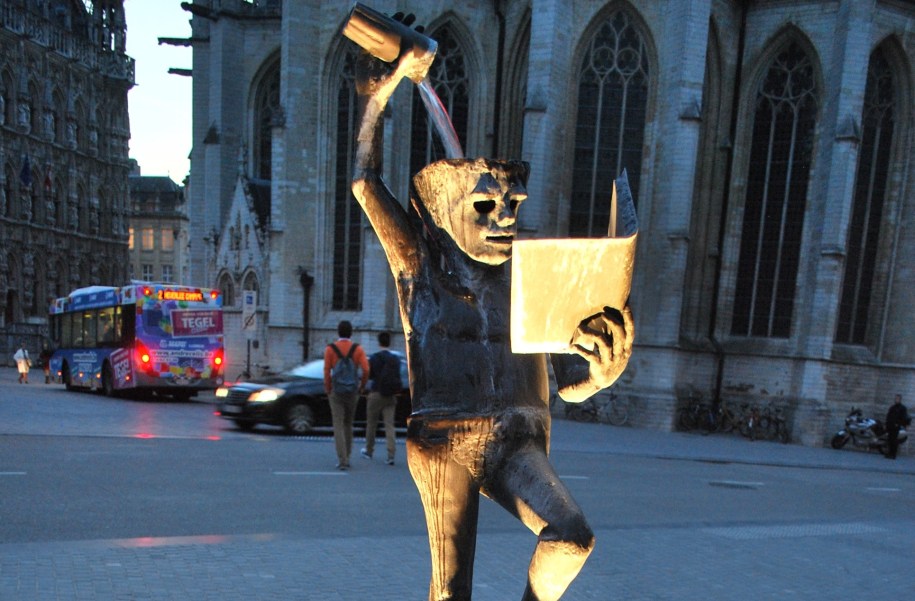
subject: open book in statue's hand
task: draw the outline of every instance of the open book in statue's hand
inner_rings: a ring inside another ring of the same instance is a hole
[[[633,272],[638,223],[625,171],[614,183],[611,205],[609,234],[606,238],[522,240],[514,242],[512,253],[511,340],[514,353],[573,353],[572,342],[582,321],[602,313],[606,306],[621,313],[627,305]]]

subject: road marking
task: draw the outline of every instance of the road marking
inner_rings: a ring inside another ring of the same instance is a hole
[[[709,485],[719,487],[741,489],[757,489],[763,486],[763,482],[740,481],[726,480],[722,480],[718,481],[709,481]]]
[[[901,489],[897,488],[887,487],[868,487],[866,490],[874,492],[901,492]]]
[[[824,524],[809,524],[758,526],[746,526],[711,528],[704,528],[705,532],[736,540],[750,540],[820,536],[867,534],[887,532],[885,528],[863,523],[828,523]]]
[[[575,475],[562,475],[561,474],[560,479],[565,480],[588,480],[591,478],[587,476]]]
[[[343,471],[330,472],[322,471],[276,471],[272,474],[279,476],[345,476],[348,474]]]
[[[22,476],[27,475],[27,472],[0,472],[0,476]]]

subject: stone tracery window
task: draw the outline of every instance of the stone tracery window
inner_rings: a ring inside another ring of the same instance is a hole
[[[362,256],[363,237],[362,210],[352,193],[350,183],[353,163],[357,105],[354,76],[354,54],[347,51],[337,85],[335,158],[333,216],[333,250],[332,305],[333,310],[359,310],[361,306]]]
[[[276,60],[267,70],[258,85],[255,98],[254,133],[255,138],[253,147],[254,153],[254,169],[255,177],[267,180],[272,179],[272,134],[275,121],[281,114],[280,95],[280,61]]]
[[[427,76],[450,118],[461,145],[466,149],[468,141],[470,82],[465,62],[464,53],[456,37],[448,26],[443,26],[428,35],[438,43],[436,57]],[[412,136],[410,162],[411,173],[415,173],[430,163],[446,157],[444,148],[418,92],[414,86],[412,106]]]
[[[223,307],[234,307],[235,303],[234,282],[231,275],[228,273],[223,273],[218,280],[217,286],[223,298]]]
[[[862,119],[862,132],[855,183],[851,220],[849,227],[845,270],[836,337],[837,342],[863,344],[866,336],[880,233],[887,187],[896,118],[897,95],[894,74],[883,52],[879,48],[871,55],[868,68]]]
[[[811,59],[797,43],[791,43],[773,59],[757,90],[738,269],[735,293],[732,335],[788,338],[790,331],[801,249],[801,238],[812,158],[818,106],[818,93]]]
[[[583,58],[578,77],[578,111],[576,124],[569,234],[573,236],[597,237],[607,235],[613,179],[625,169],[634,194],[638,192],[650,78],[649,59],[645,41],[627,12],[619,10],[608,17],[595,33]]]

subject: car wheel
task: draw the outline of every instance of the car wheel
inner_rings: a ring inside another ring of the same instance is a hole
[[[310,406],[304,403],[294,403],[287,410],[284,425],[287,432],[300,435],[308,432],[313,428],[314,422],[314,414]]]
[[[248,432],[252,431],[255,427],[256,423],[252,421],[235,419],[237,420],[233,420],[237,428],[243,431]]]

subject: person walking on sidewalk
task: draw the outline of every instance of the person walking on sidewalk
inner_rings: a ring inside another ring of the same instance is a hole
[[[28,351],[25,347],[24,341],[21,341],[19,347],[13,357],[16,363],[19,376],[19,383],[23,383],[28,384],[28,375],[31,364],[31,360]]]
[[[376,430],[379,414],[382,416],[385,432],[388,465],[394,465],[396,445],[394,423],[396,396],[403,388],[400,376],[400,358],[390,351],[390,332],[381,332],[378,336],[378,342],[381,349],[370,356],[369,363],[370,392],[367,399],[366,422],[366,446],[360,451],[363,457],[371,459],[374,451]]]
[[[885,423],[888,435],[887,437],[888,449],[885,457],[892,459],[896,459],[899,443],[898,438],[900,429],[911,424],[911,419],[908,414],[906,406],[902,404],[902,394],[896,394],[894,402],[889,409],[886,416]]]
[[[366,386],[369,373],[369,364],[364,350],[349,339],[352,335],[352,324],[348,321],[344,320],[338,323],[338,340],[328,345],[324,355],[324,386],[328,396],[331,412],[336,452],[338,458],[337,469],[344,470],[349,469],[352,446],[354,416],[359,396]]]

